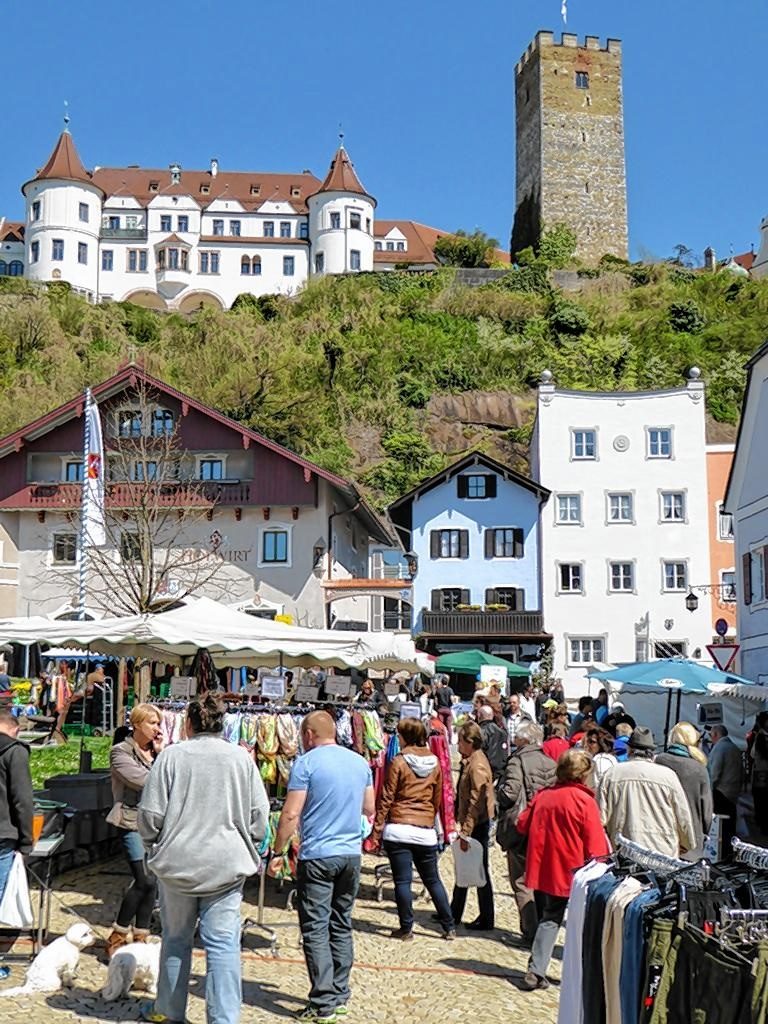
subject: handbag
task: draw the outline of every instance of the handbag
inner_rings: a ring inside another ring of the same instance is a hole
[[[0,904],[0,925],[11,928],[20,929],[30,929],[33,925],[34,921],[30,899],[27,876],[23,856],[18,851],[14,853],[11,867]]]
[[[511,851],[524,853],[527,843],[527,837],[518,832],[516,827],[518,819],[528,805],[526,785],[527,783],[523,757],[521,755],[520,762],[522,777],[522,782],[520,792],[513,806],[504,811],[497,822],[496,839],[500,847],[506,852]]]
[[[467,851],[462,850],[458,838],[451,846],[454,860],[455,878],[455,883],[458,888],[485,887],[487,880],[483,860],[483,847],[478,841],[469,837],[466,841],[469,847]]]

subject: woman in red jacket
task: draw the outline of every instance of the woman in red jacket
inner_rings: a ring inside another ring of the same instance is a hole
[[[533,890],[539,921],[526,974],[521,985],[528,990],[549,987],[546,975],[570,893],[573,873],[592,858],[607,854],[610,850],[593,792],[585,783],[592,770],[592,758],[582,750],[570,750],[560,757],[556,771],[557,782],[552,788],[539,791],[518,819],[517,829],[528,838],[526,861],[526,885]]]

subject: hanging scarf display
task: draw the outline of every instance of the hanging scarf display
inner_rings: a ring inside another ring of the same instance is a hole
[[[264,715],[259,718],[257,726],[257,738],[256,743],[258,754],[257,758],[262,779],[267,785],[277,782],[277,766],[276,759],[279,745],[276,719],[276,715]]]

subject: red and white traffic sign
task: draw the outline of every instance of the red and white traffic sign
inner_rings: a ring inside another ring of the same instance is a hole
[[[722,643],[718,644],[707,645],[707,649],[716,665],[721,671],[726,672],[733,663],[740,648],[740,645],[736,643]]]

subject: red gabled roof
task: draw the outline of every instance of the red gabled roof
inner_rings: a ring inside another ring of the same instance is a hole
[[[753,250],[739,255],[733,256],[733,261],[740,266],[750,272],[755,260],[755,254]]]
[[[350,158],[343,145],[340,145],[332,160],[328,174],[317,192],[345,192],[362,195],[373,199],[363,186],[357,176]]]
[[[38,171],[33,180],[56,179],[79,181],[90,185],[94,184],[92,177],[85,168],[80,158],[71,135],[66,128],[61,134],[46,164]]]
[[[155,390],[170,396],[290,461],[295,463],[334,486],[353,502],[358,503],[361,515],[367,522],[372,535],[384,542],[391,543],[392,539],[384,525],[353,484],[323,469],[286,448],[152,376],[139,366],[128,364],[110,378],[94,386],[90,391],[96,401],[105,400],[127,387],[135,386],[139,382]],[[81,394],[22,428],[0,439],[0,459],[23,445],[25,438],[33,439],[46,433],[83,412],[84,396]]]
[[[434,253],[434,245],[441,237],[452,237],[454,232],[438,229],[409,220],[386,220],[376,219],[374,226],[374,236],[377,241],[383,241],[393,228],[398,228],[407,240],[407,251],[374,250],[374,263],[390,264],[399,262],[415,264],[440,264]],[[497,262],[510,263],[510,256],[508,251],[496,249],[493,255]]]
[[[0,217],[0,242],[23,242],[25,226],[23,222],[5,221]]]

